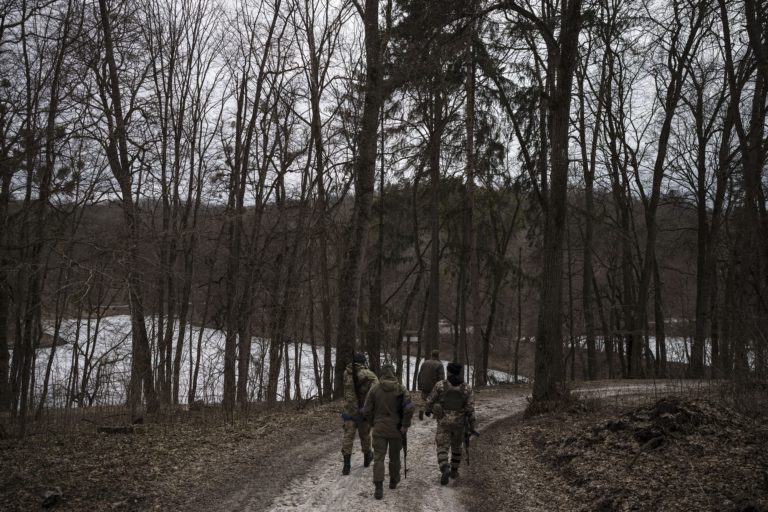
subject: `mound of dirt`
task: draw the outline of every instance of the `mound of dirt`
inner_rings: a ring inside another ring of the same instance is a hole
[[[553,413],[499,426],[494,434],[502,449],[477,456],[486,462],[471,478],[478,484],[504,479],[503,471],[515,484],[507,486],[508,492],[476,494],[469,506],[470,510],[510,509],[521,510],[643,511],[668,510],[711,510],[735,512],[768,511],[768,429],[765,418],[749,418],[718,402],[677,397],[667,397],[639,407],[602,409],[590,412]]]
[[[724,411],[705,402],[696,402],[676,397],[665,397],[650,405],[631,410],[616,419],[610,419],[606,423],[595,426],[585,433],[565,438],[559,445],[548,448],[546,454],[555,460],[570,459],[579,456],[580,450],[587,450],[598,444],[603,443],[614,433],[614,438],[610,441],[616,447],[636,452],[628,464],[628,468],[635,464],[640,454],[656,449],[677,438],[695,433],[713,434],[730,424],[736,427],[743,426],[735,422],[739,416],[727,415]],[[629,439],[635,440],[638,446],[633,446]]]

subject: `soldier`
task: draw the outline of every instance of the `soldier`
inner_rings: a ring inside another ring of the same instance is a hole
[[[443,364],[439,357],[439,350],[435,349],[431,353],[431,359],[425,360],[421,366],[418,377],[418,381],[419,389],[422,394],[422,400],[425,401],[431,392],[437,382],[444,380],[445,376]],[[419,410],[419,419],[423,421],[424,411],[423,405]]]
[[[343,435],[342,446],[343,464],[342,475],[349,475],[351,470],[351,456],[356,431],[359,436],[361,448],[364,455],[364,467],[368,467],[373,459],[371,448],[370,426],[361,413],[365,397],[370,389],[378,380],[375,374],[367,368],[367,361],[364,353],[354,353],[353,363],[347,365],[344,375],[344,394],[345,404],[341,415],[343,420]]]
[[[390,364],[386,364],[382,367],[380,381],[372,387],[366,398],[363,410],[363,415],[373,427],[373,439],[374,457],[373,480],[375,487],[374,498],[383,499],[384,459],[388,448],[389,452],[389,472],[390,478],[389,489],[395,489],[400,480],[400,451],[403,446],[403,438],[407,433],[413,413],[413,408],[408,391],[399,381],[395,375],[395,368]]]
[[[426,415],[431,416],[433,412],[438,422],[436,433],[437,456],[439,469],[441,474],[440,483],[445,486],[451,477],[456,479],[459,475],[458,470],[461,460],[465,421],[465,417],[468,421],[470,431],[476,431],[476,420],[474,412],[474,399],[471,387],[463,381],[462,370],[462,365],[458,363],[449,363],[447,367],[448,373],[448,378],[437,383],[427,399],[426,406]],[[448,459],[449,446],[451,453],[450,465]]]

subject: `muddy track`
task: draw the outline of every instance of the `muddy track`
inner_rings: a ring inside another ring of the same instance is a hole
[[[209,509],[251,512],[262,511],[308,511],[365,510],[373,504],[372,467],[364,469],[358,443],[352,458],[352,470],[349,476],[341,476],[340,429],[328,432],[326,436],[314,435],[300,442],[281,449],[274,449],[253,467],[252,477],[223,499],[207,503]],[[465,510],[460,494],[466,490],[453,482],[447,486],[439,485],[434,438],[436,422],[427,418],[422,422],[415,418],[408,435],[408,474],[395,490],[388,489],[386,476],[384,499],[376,503],[376,510],[387,512],[396,511],[424,511],[457,512]],[[528,388],[487,388],[476,392],[476,408],[480,431],[524,411],[530,392]],[[585,386],[576,393],[601,398],[663,395],[681,390],[679,381],[617,381]],[[481,437],[472,444],[491,443],[491,439]],[[461,472],[472,471],[472,466],[462,465]]]
[[[372,468],[364,468],[359,451],[353,458],[352,475],[342,476],[340,472],[340,457],[337,446],[327,459],[318,462],[306,477],[295,479],[268,505],[267,510],[287,511],[338,510],[341,506],[348,510],[362,510],[371,506],[373,493]],[[457,512],[463,509],[457,491],[452,485],[440,486],[434,439],[436,424],[434,420],[426,418],[423,422],[415,419],[409,432],[408,475],[401,482],[396,490],[391,490],[385,485],[384,499],[376,504],[376,511],[430,511]],[[502,392],[492,390],[478,393],[476,399],[476,407],[479,425],[483,426],[521,412],[525,406],[525,391],[519,390]]]

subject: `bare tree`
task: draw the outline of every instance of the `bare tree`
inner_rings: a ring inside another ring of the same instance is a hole
[[[551,167],[548,191],[542,186],[542,190],[546,190],[543,250],[543,264],[536,345],[536,353],[533,398],[537,401],[555,400],[562,395],[563,366],[562,349],[562,272],[565,217],[567,208],[568,150],[569,121],[573,79],[578,57],[578,43],[582,20],[582,6],[580,0],[571,0],[557,4],[543,0],[539,6],[540,10],[535,12],[516,3],[509,4],[508,8],[519,16],[519,21],[533,25],[546,47],[546,112],[549,137],[547,143],[551,156]],[[558,27],[557,32],[551,27]]]
[[[696,56],[690,60],[687,85],[680,98],[687,108],[686,116],[681,113],[679,132],[672,153],[681,155],[673,161],[674,168],[680,166],[681,180],[694,196],[697,214],[696,287],[696,300],[695,329],[691,346],[690,375],[701,379],[705,374],[705,350],[707,338],[711,339],[711,316],[717,277],[716,260],[729,171],[728,157],[733,128],[732,110],[728,107],[727,78],[719,64],[722,60],[722,55],[717,53],[712,57],[705,55]],[[710,160],[718,134],[721,139],[720,158],[714,162]],[[714,368],[717,350],[713,345],[712,363]],[[653,274],[658,275],[658,268]],[[691,133],[691,125],[695,128]],[[688,140],[690,132],[692,140]]]
[[[317,196],[315,207],[317,212],[315,229],[319,247],[320,293],[321,315],[323,343],[323,373],[322,390],[324,398],[329,398],[332,393],[331,371],[332,367],[333,327],[331,315],[332,302],[331,298],[330,265],[328,244],[329,234],[329,219],[328,178],[329,158],[327,146],[328,135],[322,130],[325,123],[321,110],[321,106],[325,92],[331,79],[329,73],[340,41],[341,29],[349,15],[348,5],[343,5],[335,11],[331,3],[311,1],[297,6],[294,10],[298,19],[296,23],[302,31],[297,30],[297,35],[302,32],[306,38],[307,52],[301,52],[309,95],[311,136],[314,143],[314,165],[316,177]]]
[[[352,0],[363,24],[364,32],[365,59],[364,104],[357,144],[358,150],[354,164],[354,204],[348,240],[344,252],[340,270],[337,343],[334,397],[340,397],[343,390],[342,381],[346,361],[351,363],[357,336],[357,323],[361,274],[364,267],[367,242],[371,216],[371,207],[373,199],[379,113],[383,102],[382,89],[383,70],[382,65],[383,48],[381,42],[379,23],[379,0],[366,0],[362,6],[357,0]]]
[[[639,283],[635,319],[634,341],[629,348],[628,371],[630,377],[639,377],[645,374],[641,366],[642,348],[640,341],[644,336],[644,327],[647,320],[647,306],[651,281],[653,277],[653,264],[656,253],[656,241],[658,230],[656,222],[657,210],[661,195],[661,186],[664,176],[672,122],[680,99],[683,83],[687,74],[688,62],[696,50],[701,39],[701,30],[707,15],[708,8],[705,2],[682,2],[674,1],[671,6],[670,26],[664,28],[661,37],[672,42],[666,50],[666,73],[658,74],[657,85],[663,114],[660,132],[656,146],[656,155],[650,194],[646,194],[638,174],[635,175],[645,212],[646,238],[644,256]]]
[[[225,146],[225,162],[230,171],[227,204],[228,244],[226,313],[227,311],[224,375],[224,408],[231,419],[234,410],[236,385],[237,340],[249,318],[242,318],[241,313],[248,313],[249,295],[245,293],[244,286],[250,284],[248,268],[244,268],[241,262],[244,252],[243,241],[244,229],[245,199],[258,125],[262,116],[260,109],[264,100],[265,84],[270,68],[267,64],[273,49],[272,43],[280,26],[282,0],[273,2],[261,2],[260,7],[272,11],[265,26],[260,25],[255,12],[249,6],[238,10],[235,19],[239,45],[231,48],[231,56],[228,64],[232,74],[230,87],[236,106],[234,117],[234,130]],[[250,347],[248,337],[242,337],[241,348]],[[239,356],[250,359],[249,352]],[[264,178],[260,177],[257,183],[262,184]],[[254,221],[254,230],[260,224]],[[247,380],[247,373],[240,378]]]
[[[126,232],[127,272],[127,281],[132,323],[134,353],[132,364],[131,389],[129,395],[129,404],[134,414],[141,400],[142,387],[147,400],[148,411],[153,412],[158,409],[159,403],[154,383],[150,349],[145,320],[144,292],[139,273],[141,264],[138,245],[141,237],[137,205],[133,197],[133,168],[136,156],[130,154],[128,128],[137,112],[132,107],[138,93],[138,86],[145,78],[148,68],[130,70],[137,72],[136,81],[128,86],[122,82],[116,54],[117,46],[114,39],[113,23],[116,18],[128,23],[131,13],[127,4],[108,5],[106,0],[99,0],[99,59],[94,59],[90,64],[97,82],[101,111],[105,124],[105,138],[102,143],[108,159],[110,169],[118,184]],[[120,48],[130,49],[129,41],[121,41]],[[124,86],[129,96],[124,98]],[[120,33],[121,38],[131,34]],[[121,24],[121,28],[126,29],[125,24]]]
[[[736,376],[741,379],[749,377],[748,342],[752,341],[755,374],[764,379],[768,366],[768,352],[762,339],[768,320],[765,292],[768,249],[765,241],[768,225],[763,177],[768,150],[765,143],[766,101],[768,94],[768,47],[761,37],[760,26],[765,25],[766,13],[753,0],[744,0],[744,12],[749,43],[738,62],[734,47],[731,18],[738,16],[724,0],[719,2],[728,89],[732,99],[729,106],[741,164],[742,199],[739,215],[741,219],[736,231],[732,265],[728,281],[733,287],[732,278],[739,288],[726,293],[742,319],[734,326],[740,333],[733,333]],[[754,76],[745,79],[743,72],[753,67],[757,68]],[[748,109],[741,106],[748,103]]]

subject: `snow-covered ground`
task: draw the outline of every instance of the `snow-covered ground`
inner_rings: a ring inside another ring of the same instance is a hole
[[[46,402],[53,407],[65,405],[68,389],[76,389],[75,403],[105,405],[124,403],[130,376],[131,349],[131,324],[129,315],[106,316],[100,320],[70,319],[62,323],[60,337],[66,343],[57,347],[52,363],[51,376]],[[200,341],[200,365],[196,389],[196,399],[208,402],[219,402],[223,396],[224,331],[187,324],[179,383],[179,400],[186,403],[192,377],[192,366],[197,358],[197,346]],[[298,364],[299,392],[303,400],[317,396],[318,392],[315,376],[315,360],[310,343],[289,343],[287,347],[287,362],[282,358],[278,389],[278,399],[283,400],[286,395],[295,400],[297,392],[295,379]],[[268,356],[269,340],[254,336],[249,369],[249,394],[252,400],[260,400],[264,398],[269,366]],[[666,341],[668,361],[685,363],[689,361],[690,339],[670,336]],[[40,397],[51,348],[37,350],[34,382],[36,395]],[[412,386],[416,367],[416,356],[403,356],[404,379]],[[514,378],[511,372],[491,370],[489,374],[491,384],[513,382]],[[150,339],[156,339],[157,318],[149,318],[148,325]],[[318,372],[322,375],[324,354],[322,347],[316,347]],[[655,355],[656,343],[655,337],[649,337],[648,348]],[[711,346],[707,344],[705,351],[706,365],[710,360]],[[468,366],[466,378],[471,381],[473,368]],[[581,337],[576,343],[585,349],[585,340]],[[159,362],[156,353],[153,361],[156,373]],[[180,327],[176,321],[174,329],[177,338]],[[597,339],[598,350],[603,350],[602,340]],[[335,351],[330,357],[335,365]],[[519,377],[520,382],[526,382],[525,377]]]
[[[665,337],[666,355],[666,359],[670,362],[683,363],[687,364],[690,360],[690,353],[691,339],[687,337]],[[653,356],[656,356],[656,336],[648,336],[648,348]],[[705,364],[709,366],[711,359],[711,344],[708,340],[705,345],[704,358],[705,356]],[[600,351],[604,351],[604,340],[599,336],[596,340],[596,348]],[[576,341],[577,346],[586,350],[586,339],[580,336]]]
[[[96,320],[64,320],[59,337],[67,342],[57,347],[52,362],[51,375],[46,402],[53,407],[65,405],[68,389],[72,389],[72,380],[75,379],[79,403],[103,405],[119,404],[125,401],[130,375],[131,349],[131,324],[129,315],[103,317],[97,325]],[[223,378],[225,333],[219,330],[187,325],[179,382],[179,398],[182,403],[187,401],[188,391],[193,377],[190,362],[194,364],[197,358],[197,345],[200,340],[200,364],[195,397],[208,402],[219,402],[223,394]],[[277,398],[282,401],[287,394],[295,400],[297,391],[294,379],[298,368],[300,395],[305,399],[317,396],[313,353],[310,343],[290,343],[288,347],[288,360],[282,359]],[[249,368],[249,394],[252,400],[260,400],[264,396],[269,368],[268,354],[269,344],[267,339],[254,337]],[[42,393],[44,376],[51,352],[50,347],[37,350],[35,369],[35,388],[37,397]],[[408,382],[412,384],[416,368],[416,357],[403,357],[403,366]],[[514,382],[513,374],[490,370],[491,383]],[[322,347],[316,347],[318,370],[322,376],[324,351]],[[157,327],[156,319],[148,319],[149,338],[154,340]],[[153,360],[156,370],[159,362],[156,354]],[[179,333],[178,321],[174,326],[174,332]],[[335,364],[335,350],[331,357]],[[471,378],[472,367],[468,369]]]

